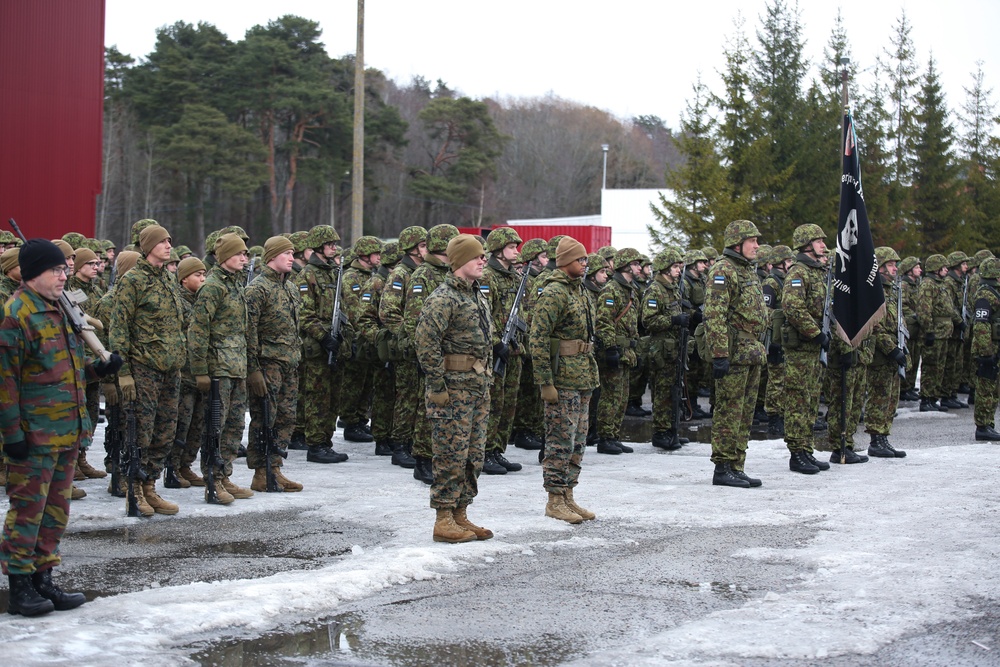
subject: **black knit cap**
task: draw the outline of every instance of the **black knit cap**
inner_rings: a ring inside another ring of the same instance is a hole
[[[64,253],[53,243],[45,239],[36,238],[28,240],[20,249],[19,259],[22,281],[28,281],[40,275],[45,271],[54,267],[67,265]]]

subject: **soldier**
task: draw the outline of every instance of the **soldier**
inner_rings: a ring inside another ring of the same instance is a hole
[[[997,380],[998,374],[998,358],[1000,358],[1000,286],[997,281],[1000,277],[1000,260],[990,257],[981,261],[979,268],[979,285],[974,298],[974,321],[972,331],[972,353],[977,366],[976,375],[974,418],[976,426],[975,441],[1000,441],[1000,434],[994,428],[994,419],[998,404]]]
[[[515,447],[530,450],[541,450],[545,426],[541,399],[538,388],[534,381],[533,363],[529,351],[526,346],[522,351],[522,363],[521,382],[518,389],[512,437]],[[522,304],[522,319],[530,326],[533,303],[540,292],[538,286],[539,276],[548,262],[547,244],[545,240],[538,238],[524,241],[517,258],[518,263],[524,264],[523,270],[529,270],[528,284]],[[592,401],[591,408],[596,411],[596,401]],[[603,267],[596,265],[595,270]]]
[[[623,248],[616,253],[614,260],[615,273],[602,292],[597,311],[596,336],[598,349],[604,351],[599,357],[601,398],[598,408],[598,422],[599,438],[597,449],[599,453],[615,455],[634,451],[631,447],[624,445],[619,438],[621,426],[625,415],[631,369],[636,366],[635,348],[638,341],[638,303],[631,285],[634,276],[642,272],[641,254],[633,248]]]
[[[604,259],[596,253],[591,253],[588,257],[587,267],[583,282],[585,293],[596,314],[601,292],[612,272],[606,266]],[[600,384],[591,393],[588,410],[588,431],[586,441],[586,446],[596,446],[599,442],[598,419],[598,408],[600,396]],[[539,458],[543,458],[543,453],[540,451]],[[541,293],[540,288],[537,293]]]
[[[367,425],[372,393],[373,369],[376,360],[375,349],[362,337],[358,337],[356,354],[344,363],[344,376],[350,380],[344,383],[342,418],[345,424],[344,439],[352,442],[367,443],[375,441]],[[358,330],[362,307],[362,294],[364,285],[368,283],[373,273],[380,266],[382,246],[381,241],[373,236],[362,236],[355,241],[352,251],[354,259],[344,271],[342,295],[342,306],[354,329]]]
[[[309,231],[309,244],[314,250],[307,265],[295,278],[301,301],[299,317],[300,334],[303,340],[303,374],[300,399],[304,404],[304,427],[306,444],[308,448],[307,461],[319,463],[337,463],[346,461],[348,456],[333,449],[332,442],[341,401],[344,360],[349,356],[353,337],[350,323],[342,328],[339,336],[333,334],[332,321],[336,296],[337,274],[342,258],[337,243],[341,239],[332,226],[319,224]],[[345,342],[346,346],[341,355],[341,347]],[[328,364],[332,356],[334,366]]]
[[[175,248],[175,250],[180,262],[187,258],[194,255],[189,247],[185,245],[182,245]]]
[[[430,492],[430,505],[437,511],[433,532],[433,541],[453,543],[491,539],[493,532],[469,522],[466,509],[478,493],[477,480],[483,464],[489,409],[489,386],[492,374],[491,325],[487,300],[479,290],[478,281],[487,262],[482,245],[475,236],[461,234],[452,239],[447,246],[447,255],[451,269],[445,280],[426,301],[415,330],[414,345],[418,361],[426,379],[426,412],[433,424],[433,482]]]
[[[418,225],[403,229],[397,241],[401,259],[389,275],[379,306],[379,319],[389,332],[389,347],[393,350],[392,357],[395,375],[395,397],[390,444],[398,464],[413,459],[409,454],[413,447],[414,425],[420,397],[416,392],[418,385],[418,371],[413,350],[413,343],[404,330],[404,310],[406,297],[410,291],[409,284],[413,272],[422,264],[427,253],[427,231]]]
[[[294,257],[295,260],[293,265],[292,276],[297,275],[299,271],[304,268],[313,252],[312,248],[308,247],[309,232],[305,231],[298,231],[292,233],[289,240],[293,243]]]
[[[681,444],[674,418],[672,389],[677,379],[677,364],[680,352],[679,346],[682,330],[689,328],[690,315],[684,312],[681,303],[679,285],[684,264],[679,248],[668,246],[655,257],[653,263],[655,278],[642,297],[641,322],[650,336],[649,362],[651,367],[653,428],[652,445],[668,451],[680,449]]]
[[[524,345],[519,331],[509,346],[503,344],[501,340],[520,283],[521,277],[513,267],[522,239],[513,228],[499,227],[492,230],[486,240],[486,249],[489,259],[480,281],[480,287],[489,302],[493,326],[493,358],[503,358],[507,364],[503,376],[495,376],[490,391],[490,406],[488,436],[483,472],[492,475],[503,474],[522,470],[521,464],[509,461],[504,455],[511,432],[522,371],[520,353]]]
[[[785,361],[785,386],[796,390],[786,396],[785,411],[785,442],[790,454],[789,467],[791,471],[806,474],[815,474],[830,467],[829,463],[815,459],[813,455],[813,426],[819,406],[822,366],[819,358],[821,350],[828,350],[831,341],[828,333],[821,329],[828,296],[826,290],[827,255],[826,236],[822,228],[814,224],[803,224],[793,230],[793,245],[798,253],[786,276],[781,295],[782,309],[785,321],[780,330]]]
[[[140,514],[148,517],[155,513],[170,515],[178,513],[178,506],[161,498],[155,489],[155,483],[163,469],[175,436],[180,386],[180,370],[186,359],[185,339],[182,331],[183,307],[173,281],[165,268],[172,246],[168,231],[155,223],[143,227],[139,235],[139,246],[144,257],[139,259],[136,266],[118,279],[112,308],[109,340],[111,349],[119,351],[125,361],[118,378],[123,401],[135,403],[137,445],[141,456],[140,467],[147,479],[141,484],[135,484],[135,497]]]
[[[645,409],[642,405],[642,400],[649,382],[649,370],[647,360],[649,349],[649,337],[645,331],[639,317],[637,324],[638,340],[636,350],[637,366],[630,372],[628,395],[625,413],[627,416],[644,417],[652,415],[652,410]],[[637,303],[641,302],[643,294],[651,282],[652,270],[652,262],[648,256],[642,255],[642,270],[635,278],[632,283],[635,299]]]
[[[712,427],[712,462],[716,464],[712,484],[745,488],[761,486],[762,482],[744,473],[747,445],[759,380],[760,369],[765,362],[765,352],[761,341],[767,322],[767,313],[760,284],[753,266],[758,246],[759,232],[755,224],[747,220],[738,220],[727,224],[724,237],[725,248],[721,258],[713,265],[708,280],[709,287],[705,301],[705,348],[712,361],[713,377],[716,383],[716,403]]]
[[[954,329],[955,309],[946,287],[945,278],[948,270],[945,257],[939,254],[935,254],[928,257],[925,263],[927,272],[919,287],[917,305],[917,319],[924,336],[922,359],[920,396],[921,396],[920,411],[948,411],[948,407],[938,403],[938,399],[947,398],[947,390],[944,386],[945,357],[948,350],[948,343]]]
[[[0,306],[20,287],[21,275],[19,264],[19,255],[20,249],[16,247],[11,247],[4,251],[0,257],[0,274]]]
[[[968,308],[966,291],[968,280],[968,257],[964,252],[956,251],[949,254],[946,259],[947,272],[944,282],[953,305],[953,331],[948,341],[944,359],[944,369],[941,406],[951,409],[969,408],[968,405],[957,400],[958,387],[963,381],[964,340],[966,336],[967,324],[966,320]]]
[[[244,268],[248,261],[247,246],[237,234],[228,233],[220,236],[215,246],[216,265],[209,272],[192,308],[191,322],[187,335],[187,346],[191,370],[200,393],[208,393],[213,379],[218,379],[221,402],[219,453],[221,457],[221,469],[214,472],[215,488],[205,490],[206,503],[216,494],[220,504],[230,504],[235,499],[247,499],[253,496],[253,491],[238,486],[231,481],[232,465],[242,440],[247,404],[247,307],[244,294]],[[202,477],[206,476],[214,463],[203,456],[201,461]]]
[[[273,236],[265,242],[261,256],[262,268],[245,293],[247,308],[247,388],[250,395],[250,443],[247,456],[247,466],[255,471],[251,486],[252,491],[267,491],[267,466],[271,467],[276,482],[281,490],[288,492],[302,491],[303,485],[286,478],[282,473],[283,459],[280,453],[287,450],[294,424],[298,389],[297,369],[301,359],[301,343],[298,320],[298,290],[288,280],[294,260],[292,242],[281,236]],[[271,429],[277,451],[267,458],[261,436],[264,429]],[[266,396],[269,403],[271,423],[265,423],[262,398]]]
[[[882,458],[901,458],[907,456],[904,451],[895,449],[888,441],[899,394],[899,369],[907,367],[905,350],[898,345],[898,325],[897,290],[902,288],[897,277],[898,254],[890,247],[884,246],[875,249],[886,305],[886,315],[878,323],[873,331],[874,351],[873,359],[867,368],[868,398],[865,415],[865,431],[872,436],[867,455]]]
[[[959,388],[959,392],[968,394],[967,405],[974,406],[976,377],[971,348],[972,338],[971,332],[968,332],[964,341],[963,372],[962,382]],[[985,259],[993,257],[993,253],[987,249],[980,249],[968,260],[969,271],[966,292],[966,300],[970,317],[972,316],[972,305],[979,287],[981,278],[979,268]]]
[[[304,427],[305,420],[302,382],[305,376],[303,361],[299,366],[297,374],[299,381],[298,400],[296,408],[296,416],[292,436],[289,445],[289,449],[307,451],[308,447],[305,442]],[[298,274],[306,265],[313,252],[312,248],[308,247],[309,241],[309,231],[298,231],[291,234],[289,240],[293,243],[294,261],[290,278],[294,284],[298,284]]]
[[[592,392],[599,383],[597,364],[593,352],[596,310],[581,283],[590,262],[583,245],[571,237],[563,237],[555,253],[556,269],[547,274],[540,284],[542,290],[535,302],[529,338],[529,344],[534,362],[535,379],[544,402],[546,430],[543,464],[543,486],[549,495],[544,515],[574,524],[595,518],[595,514],[575,503],[574,490],[577,485],[585,451],[585,424]]]
[[[23,245],[19,255],[23,284],[4,305],[4,317],[0,327],[0,408],[4,462],[8,473],[6,489],[10,504],[0,542],[0,562],[9,582],[8,613],[35,616],[57,610],[71,610],[87,601],[82,593],[66,593],[52,582],[52,570],[60,564],[59,545],[68,521],[73,471],[80,446],[91,437],[92,425],[84,407],[85,382],[115,373],[123,361],[117,354],[95,364],[87,363],[82,343],[73,332],[57,303],[66,283],[66,263],[62,252],[51,242],[34,238]]]
[[[683,261],[687,269],[682,273],[683,291],[682,308],[689,314],[692,327],[696,327],[702,322],[706,292],[706,281],[709,264],[708,257],[703,250],[691,250],[684,254]],[[698,395],[707,395],[711,407],[715,405],[715,385],[712,375],[710,360],[703,359],[695,352],[689,363],[693,389],[698,389]],[[711,411],[706,411],[698,405],[697,400],[692,400],[692,419],[706,419],[712,416]],[[708,392],[699,391],[703,386]]]
[[[772,328],[767,353],[767,386],[765,392],[764,410],[768,415],[768,435],[777,438],[784,436],[784,354],[781,344],[780,328],[776,331]],[[765,301],[772,316],[775,311],[781,308],[781,297],[786,274],[795,258],[789,246],[778,245],[772,248],[770,255],[771,269],[761,285]]]
[[[447,251],[448,243],[459,234],[458,228],[449,224],[435,225],[427,232],[426,253],[424,260],[413,272],[409,279],[405,299],[401,332],[405,340],[414,340],[415,330],[425,301],[448,276]],[[433,456],[432,441],[433,426],[425,411],[420,410],[419,403],[413,417],[412,458],[403,444],[395,443],[392,462],[406,468],[413,468],[413,478],[430,485],[433,481],[432,460]],[[419,372],[416,377],[416,386],[412,389],[418,397],[423,396],[425,388],[424,378]],[[404,359],[403,364],[410,363]]]
[[[913,371],[908,373],[906,378],[901,380],[901,387],[900,400],[911,401],[919,401],[920,397],[915,388],[915,380],[922,355],[923,343],[923,333],[920,329],[916,314],[916,308],[920,278],[922,271],[921,260],[916,257],[910,256],[898,263],[898,274],[901,278],[901,284],[903,291],[904,321],[909,333],[908,350],[909,366]]]

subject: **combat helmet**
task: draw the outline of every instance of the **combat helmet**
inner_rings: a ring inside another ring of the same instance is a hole
[[[718,259],[718,252],[715,248],[710,246],[706,246],[705,248],[702,248],[702,252],[703,252],[710,262]]]
[[[674,246],[668,246],[654,257],[652,265],[655,272],[660,272],[668,270],[672,265],[683,262],[685,258],[682,258],[680,249]]]
[[[801,250],[815,240],[820,239],[826,240],[826,234],[820,226],[812,223],[808,223],[798,226],[793,232],[793,245],[796,250]]]
[[[691,265],[698,261],[703,261],[708,262],[708,258],[702,250],[698,249],[693,249],[682,254],[682,260],[685,265]]]
[[[380,254],[382,251],[382,243],[377,237],[365,235],[358,238],[355,242],[352,248],[352,254],[356,257],[366,257],[375,254]]]
[[[612,246],[608,245],[597,249],[596,253],[606,262],[612,260],[617,252],[617,249]]]
[[[946,259],[944,255],[938,254],[933,254],[927,258],[924,264],[926,271],[931,274],[937,274],[940,270],[946,266]]]
[[[769,260],[769,263],[774,264],[780,263],[784,261],[794,259],[794,254],[790,247],[786,245],[777,245],[772,248]]]
[[[5,230],[0,230],[0,244],[6,245],[15,243],[15,238],[16,238],[12,232]]]
[[[560,241],[566,236],[564,235],[556,235],[548,240],[547,247],[547,253],[550,259],[550,260],[554,260],[556,256],[556,252]]]
[[[907,274],[915,267],[921,265],[921,262],[919,258],[914,256],[908,256],[899,263],[898,267],[900,274]]]
[[[206,255],[210,255],[214,256],[216,243],[223,232],[219,229],[208,234],[205,240]]]
[[[724,237],[724,246],[729,247],[738,245],[748,238],[761,237],[759,230],[753,222],[748,220],[736,220],[728,224],[725,230]]]
[[[770,244],[760,244],[758,248],[756,259],[756,264],[761,265],[771,263],[771,255],[773,248]]]
[[[597,273],[600,270],[606,268],[604,260],[596,253],[592,253],[587,256],[588,262],[585,273],[586,277],[590,277]]]
[[[245,244],[249,243],[250,238],[243,228],[237,225],[231,225],[222,229],[221,232],[223,234],[233,233],[240,237],[244,242]],[[338,240],[339,243],[339,237]]]
[[[89,249],[99,256],[103,256],[104,249],[101,241],[93,238],[85,238],[77,249],[81,247]]]
[[[950,269],[958,267],[962,262],[968,262],[969,258],[963,251],[955,251],[946,256],[946,266]]]
[[[86,238],[82,233],[76,232],[68,232],[62,236],[62,240],[66,241],[75,250],[77,250],[84,245]]]
[[[989,257],[981,261],[979,268],[979,273],[982,279],[987,280],[995,280],[1000,279],[1000,259],[993,257]]]
[[[381,258],[381,266],[388,268],[399,262],[401,256],[397,242],[393,241],[384,243]]]
[[[542,252],[547,252],[547,244],[545,240],[540,238],[534,238],[524,242],[517,257],[517,262],[524,263],[532,261]]]
[[[974,256],[969,259],[969,267],[979,267],[984,260],[994,256],[990,250],[986,249],[982,249],[977,251]]]
[[[138,247],[139,245],[139,235],[143,229],[150,226],[159,224],[155,219],[141,219],[132,224],[131,231],[131,245]]]
[[[889,261],[895,261],[899,263],[900,259],[896,251],[892,248],[888,246],[880,246],[875,249],[875,254],[877,263],[880,268]]]
[[[490,253],[499,251],[511,243],[522,244],[522,239],[514,229],[509,227],[497,227],[490,232],[486,239],[485,250]]]
[[[619,271],[633,262],[642,262],[643,255],[637,250],[633,248],[624,248],[617,251],[613,260],[613,268],[617,271]]]
[[[310,247],[308,243],[309,239],[309,232],[305,231],[296,231],[291,234],[289,238],[293,245],[293,252],[297,254],[303,252]]]
[[[191,250],[188,246],[184,245],[179,245],[176,249],[178,255],[182,260],[189,256],[193,254]]]
[[[427,230],[420,226],[410,226],[401,231],[397,242],[399,251],[401,255],[405,255],[411,250],[417,247],[422,242],[426,242],[427,238]]]
[[[106,239],[101,241],[102,249],[105,253],[109,250],[113,250],[118,249],[116,245],[112,240]]]
[[[456,226],[449,224],[440,224],[434,226],[428,230],[426,235],[428,252],[442,254],[446,253],[449,242],[460,233]]]
[[[321,248],[324,244],[331,243],[338,244],[341,240],[340,236],[332,226],[328,225],[316,225],[309,230],[307,242],[309,247],[315,249]]]
[[[249,248],[248,253],[249,257],[255,257],[253,256],[259,257],[263,256],[264,252],[264,248],[260,245],[256,245]]]

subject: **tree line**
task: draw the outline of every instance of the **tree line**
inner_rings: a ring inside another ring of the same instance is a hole
[[[841,58],[849,59],[850,107],[855,118],[865,200],[875,245],[891,245],[903,254],[926,255],[960,249],[970,254],[981,248],[1000,250],[1000,186],[1000,141],[995,134],[999,119],[980,63],[976,64],[957,115],[948,107],[933,54],[919,62],[905,11],[899,16],[877,61],[860,73],[840,14],[835,22],[816,75],[807,81],[809,69],[799,8],[783,0],[770,0],[751,40],[739,16],[726,43],[721,90],[710,91],[701,80],[694,82],[675,140],[685,163],[666,173],[666,183],[673,192],[652,208],[660,222],[649,229],[658,244],[675,242],[721,246],[725,225],[736,218],[756,221],[768,244],[790,243],[793,228],[804,223],[819,223],[832,239],[836,231],[841,168]]]
[[[326,54],[319,23],[289,14],[248,31],[242,40],[233,41],[211,24],[178,22],[158,30],[155,49],[140,61],[111,47],[106,49],[103,190],[97,202],[97,236],[127,244],[129,226],[139,218],[154,218],[170,230],[177,241],[199,250],[206,233],[234,223],[244,227],[254,240],[331,222],[349,242],[354,80],[354,57],[333,58]],[[473,100],[441,82],[418,77],[407,83],[393,82],[376,69],[367,68],[365,90],[365,233],[392,238],[405,226],[447,223],[465,226],[487,226],[510,219],[594,214],[600,211],[602,144],[610,144],[607,187],[665,187],[665,172],[682,163],[671,130],[655,115],[621,120],[605,111],[553,97]]]

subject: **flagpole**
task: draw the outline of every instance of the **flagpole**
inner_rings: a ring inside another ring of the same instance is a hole
[[[847,413],[846,405],[847,399],[847,372],[850,367],[847,361],[842,357],[840,366],[841,376],[840,444],[840,464],[846,464],[846,435]],[[844,150],[847,140],[849,110],[849,93],[848,88],[850,59],[842,56],[840,60],[841,69],[843,118],[842,123],[842,141],[838,153],[842,161],[844,160]],[[835,269],[836,264],[839,260],[836,254],[828,268],[832,273]],[[853,353],[847,357],[853,359]]]

